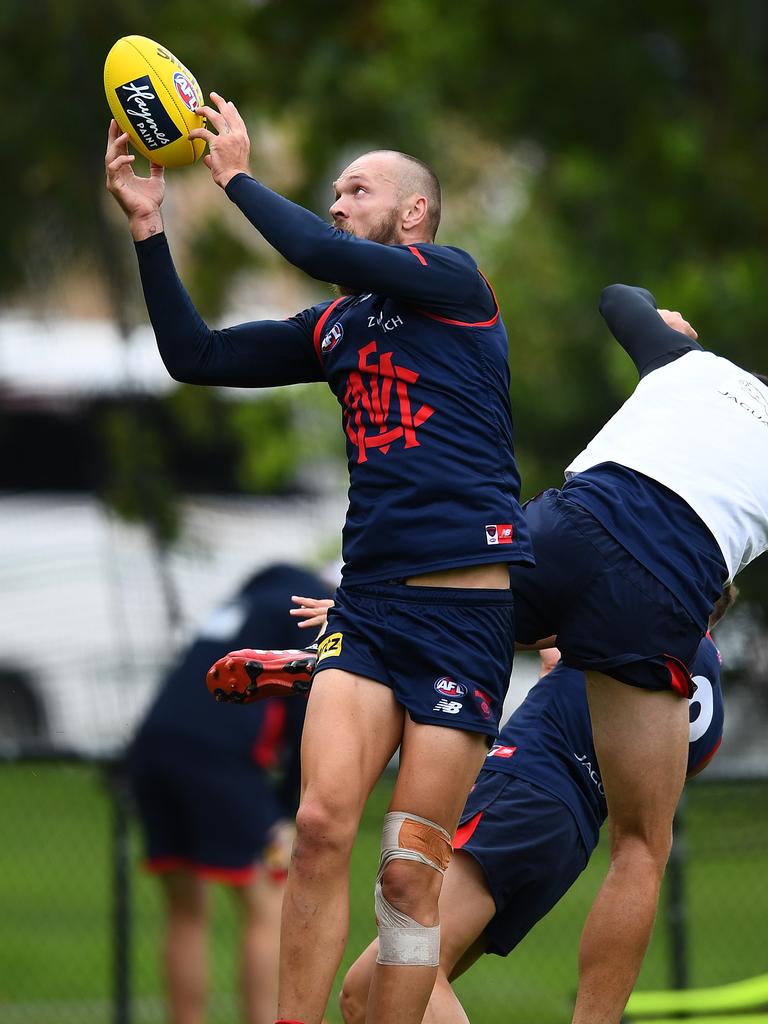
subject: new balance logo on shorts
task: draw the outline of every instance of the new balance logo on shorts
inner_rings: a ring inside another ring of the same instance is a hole
[[[517,746],[512,746],[494,745],[487,755],[488,758],[493,757],[509,758],[513,756],[517,749]]]
[[[457,714],[462,710],[463,706],[462,701],[451,701],[446,699],[442,699],[433,707],[433,711],[439,711],[444,713],[453,715]]]
[[[506,544],[513,542],[514,534],[514,529],[512,524],[492,524],[485,527],[486,537],[486,542],[489,545]]]

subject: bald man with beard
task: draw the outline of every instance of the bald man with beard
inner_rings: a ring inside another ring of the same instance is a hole
[[[349,858],[366,798],[399,746],[400,769],[385,822],[374,898],[380,943],[366,1014],[370,1024],[418,1024],[424,1015],[439,965],[438,895],[452,851],[451,843],[467,794],[496,735],[513,658],[514,614],[508,569],[534,564],[527,529],[520,507],[509,396],[508,341],[492,289],[467,252],[434,243],[440,216],[440,185],[433,171],[418,158],[386,149],[366,153],[346,167],[335,182],[330,225],[257,182],[249,173],[250,142],[235,105],[212,93],[214,106],[202,108],[211,126],[190,134],[208,141],[211,176],[276,251],[314,278],[336,283],[340,294],[286,320],[248,323],[218,331],[205,325],[175,272],[159,212],[164,193],[162,167],[152,165],[149,179],[134,176],[126,138],[112,122],[106,157],[107,187],[129,217],[146,301],[161,356],[173,378],[184,382],[256,388],[326,379],[341,406],[350,475],[349,506],[343,533],[344,574],[318,655],[302,743],[302,796],[283,913],[278,1016],[283,1024],[319,1024],[347,941]]]

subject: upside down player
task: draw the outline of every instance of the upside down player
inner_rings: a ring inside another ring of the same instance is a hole
[[[568,468],[563,489],[547,491],[526,504],[526,519],[533,538],[537,568],[525,574],[512,567],[518,640],[531,641],[555,634],[565,665],[585,671],[594,740],[610,817],[610,868],[582,931],[574,1024],[617,1024],[637,977],[650,936],[671,840],[672,820],[685,777],[690,676],[687,670],[724,584],[768,548],[768,380],[701,348],[694,332],[678,313],[657,310],[654,298],[644,290],[615,284],[602,292],[601,311],[615,337],[633,359],[641,378],[633,394]]]
[[[491,289],[467,253],[433,243],[440,216],[440,187],[432,171],[414,158],[387,151],[364,154],[344,170],[335,184],[332,227],[250,178],[248,133],[234,106],[212,93],[217,109],[202,109],[219,134],[203,129],[192,134],[209,142],[212,176],[274,248],[313,277],[341,283],[342,298],[317,305],[284,322],[258,322],[214,332],[202,321],[178,279],[166,244],[160,210],[163,194],[162,169],[153,165],[149,180],[133,176],[126,136],[112,123],[106,156],[107,186],[126,212],[136,245],[145,297],[161,354],[172,376],[191,383],[259,387],[327,379],[342,408],[350,473],[349,509],[344,530],[345,573],[322,647],[307,712],[302,748],[303,791],[283,913],[279,1014],[283,1021],[319,1024],[347,938],[349,856],[365,800],[396,748],[401,745],[400,770],[386,822],[374,903],[380,928],[380,954],[371,987],[369,1021],[407,1023],[421,1021],[436,974],[439,957],[438,896],[459,814],[496,730],[512,663],[514,626],[508,564],[534,564],[518,501],[519,483],[513,451],[506,336]],[[433,684],[446,675],[466,681],[466,701],[442,701]]]

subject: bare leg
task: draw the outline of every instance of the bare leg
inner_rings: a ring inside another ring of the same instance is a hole
[[[610,863],[608,873],[588,916],[581,939],[579,963],[580,980],[572,1024],[618,1024],[642,964],[654,921],[661,881],[670,849],[673,815],[684,783],[688,744],[688,702],[677,693],[646,691],[617,681],[600,673],[587,673],[587,688],[596,750],[609,811]]]
[[[366,799],[401,740],[404,713],[387,686],[337,670],[327,670],[316,676],[310,696],[302,743],[302,798],[296,821],[297,833],[284,900],[281,935],[279,1017],[311,1024],[320,1024],[346,941],[349,915],[348,870],[350,853]]]
[[[482,735],[437,726],[416,724],[408,717],[405,722],[399,774],[389,809],[413,813],[434,822],[453,834],[470,788],[476,777],[487,751],[486,738]],[[370,989],[367,1016],[368,1024],[421,1024],[437,975],[437,967],[380,965],[376,963]],[[421,924],[430,927],[438,924],[438,899],[443,878],[439,872],[424,864],[395,858],[385,869],[381,882],[384,898],[395,908]]]
[[[174,1024],[202,1024],[206,1010],[207,966],[206,933],[207,927],[207,884],[189,871],[175,871],[161,877],[166,904],[166,924],[164,950],[164,961],[170,1021]]]
[[[241,970],[240,983],[245,1021],[249,1024],[271,1024],[276,1019],[280,924],[283,894],[285,885],[284,881],[274,881],[264,870],[247,886],[233,890],[242,917],[241,932]]]
[[[461,851],[456,851],[447,870],[439,899],[441,930],[440,967],[424,1018],[424,1024],[466,1024],[467,1017],[447,980],[463,973],[484,951],[486,943],[482,931],[495,912],[495,905],[486,884],[484,874],[472,857]],[[345,1024],[365,1024],[369,990],[376,963],[378,944],[377,938],[367,948],[347,972],[340,996],[340,1003]]]

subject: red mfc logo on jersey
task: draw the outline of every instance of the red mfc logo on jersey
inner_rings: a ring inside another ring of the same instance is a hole
[[[359,464],[368,461],[368,450],[377,448],[386,455],[392,443],[402,439],[406,448],[419,447],[417,431],[436,410],[424,403],[414,410],[408,388],[419,380],[419,373],[393,363],[391,351],[378,355],[376,341],[372,341],[358,351],[358,368],[349,374],[344,399],[344,425],[347,436],[357,449]]]

